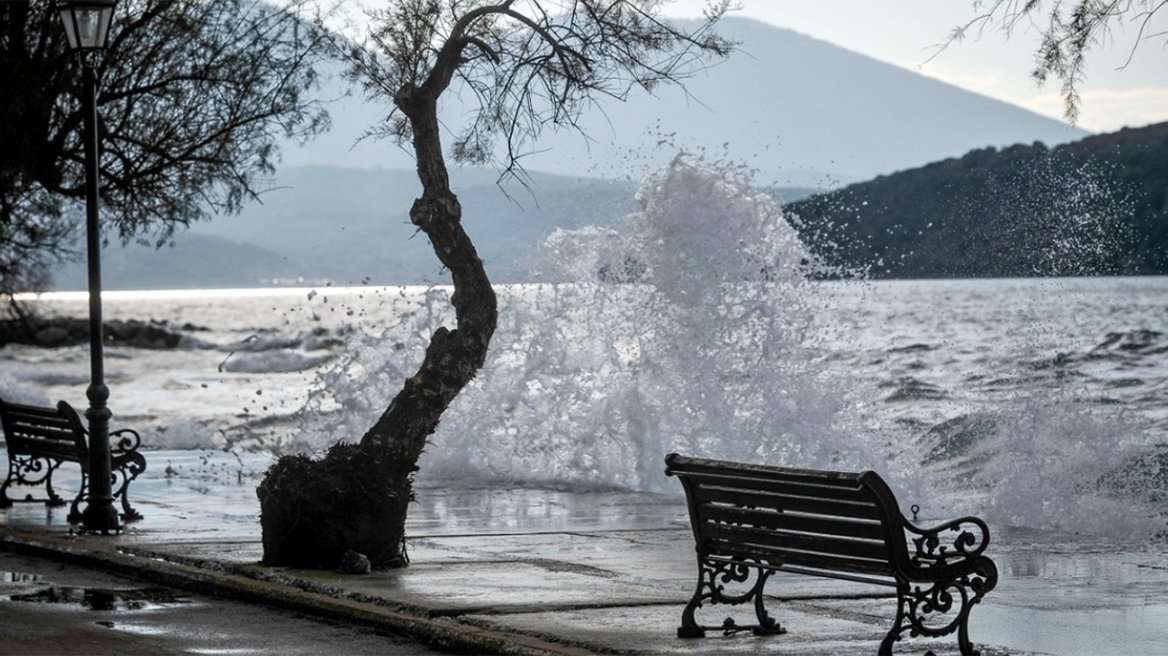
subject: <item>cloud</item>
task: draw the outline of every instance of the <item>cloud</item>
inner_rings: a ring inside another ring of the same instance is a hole
[[[1125,89],[1105,88],[1091,88],[1089,83],[1080,91],[1081,110],[1077,126],[1089,131],[1099,133],[1113,132],[1125,127],[1140,127],[1150,124],[1168,121],[1168,87],[1142,87]],[[1004,98],[1004,100],[1044,115],[1062,117],[1064,108],[1063,99],[1059,94],[1036,93],[1028,97]]]
[[[1089,78],[1080,86],[1081,110],[1077,126],[1096,133],[1112,132],[1125,127],[1136,127],[1168,121],[1168,86],[1106,87],[1093,86]],[[965,89],[1003,101],[1058,120],[1064,120],[1064,102],[1056,82],[1037,89],[1032,79],[1008,75],[991,68],[975,72],[949,65],[943,62],[931,62],[927,66],[916,68],[918,72]]]
[[[1082,112],[1079,123],[1085,129],[1097,132],[1108,132],[1115,131],[1123,127],[1138,127],[1150,124],[1168,121],[1168,87],[1142,87],[1126,89],[1093,89],[1088,87],[1081,92],[1082,104]]]

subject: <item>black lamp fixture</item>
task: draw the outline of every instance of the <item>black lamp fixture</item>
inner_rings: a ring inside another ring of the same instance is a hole
[[[113,14],[118,0],[64,0],[57,3],[57,8],[61,15],[70,49],[76,52],[100,51],[105,49]]]
[[[118,513],[113,504],[109,425],[112,414],[108,407],[109,389],[104,383],[103,340],[100,259],[101,242],[98,209],[99,181],[99,166],[96,97],[97,76],[95,66],[97,55],[105,48],[117,0],[61,0],[56,6],[61,16],[70,49],[79,55],[83,71],[82,115],[85,162],[86,211],[91,365],[91,383],[86,393],[90,405],[85,413],[89,423],[89,461],[87,505],[80,518],[70,516],[70,521],[80,520],[84,531],[105,534],[121,529]]]

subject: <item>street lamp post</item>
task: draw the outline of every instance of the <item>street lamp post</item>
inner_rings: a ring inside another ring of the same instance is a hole
[[[88,275],[91,365],[91,383],[87,390],[89,406],[85,414],[89,422],[89,468],[87,505],[82,514],[83,530],[107,534],[121,529],[117,511],[113,504],[109,427],[112,414],[108,407],[109,390],[104,381],[100,256],[101,242],[98,212],[99,166],[96,104],[96,57],[105,48],[116,0],[72,0],[57,3],[71,50],[78,54],[83,70],[83,132],[85,159]]]

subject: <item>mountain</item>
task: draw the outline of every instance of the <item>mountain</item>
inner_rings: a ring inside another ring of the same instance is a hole
[[[356,169],[318,166],[284,168],[274,181],[275,186],[239,215],[199,224],[174,238],[173,244],[157,250],[136,244],[108,247],[103,254],[103,286],[107,289],[148,289],[264,286],[274,284],[402,284],[446,281],[427,239],[408,222],[408,209],[422,190],[414,172],[401,170]],[[603,223],[636,210],[633,183],[532,174],[526,188],[516,183],[499,188],[495,171],[455,168],[450,175],[464,210],[464,224],[495,283],[525,280],[522,256],[557,227],[572,228],[592,223]],[[85,267],[82,261],[63,268],[55,274],[55,290],[85,290]]]
[[[532,174],[531,191],[514,184],[505,191],[495,186],[495,171],[452,170],[453,187],[463,204],[467,228],[495,281],[523,280],[521,257],[555,228],[607,222],[637,208],[631,194],[641,176],[667,163],[681,149],[745,164],[757,170],[757,182],[782,186],[783,201],[983,148],[1041,141],[1053,145],[1083,138],[1087,132],[795,32],[748,19],[729,18],[720,23],[722,34],[741,43],[738,53],[688,80],[686,90],[662,88],[657,96],[635,95],[628,103],[608,102],[581,120],[592,141],[573,133],[548,135],[537,144],[541,151],[522,162]],[[111,247],[106,255],[105,282],[108,289],[228,286],[252,286],[273,281],[400,284],[445,280],[427,243],[408,222],[407,211],[420,190],[409,155],[391,143],[357,139],[383,116],[382,108],[360,101],[335,79],[322,95],[339,99],[331,107],[334,129],[301,148],[288,145],[272,189],[236,216],[218,218],[174,237],[174,248]],[[84,289],[84,265],[75,265],[59,271],[57,289]],[[466,110],[450,92],[442,111],[443,124],[458,127]]]
[[[860,271],[876,278],[1005,277],[1125,274],[1168,274],[1168,122],[1091,137],[1051,149],[1040,143],[974,150],[964,155],[857,184],[787,205],[788,216],[808,245],[835,270]]]
[[[581,119],[589,138],[570,132],[544,135],[524,165],[529,170],[572,176],[635,180],[669,162],[679,149],[740,162],[758,169],[760,183],[826,189],[959,155],[973,149],[1039,141],[1053,145],[1084,138],[1088,133],[1057,121],[787,29],[744,18],[728,18],[719,23],[719,32],[740,43],[739,52],[688,79],[684,90],[662,86],[656,96],[635,92],[628,102],[601,100],[597,109]],[[346,96],[333,105],[333,131],[301,148],[287,147],[284,154],[287,165],[412,168],[410,156],[389,142],[356,141],[360,135],[383,116],[383,109]],[[459,103],[457,90],[444,98],[442,120],[448,126],[461,126],[469,108]],[[326,94],[341,97],[347,89],[338,84]]]
[[[194,234],[180,236],[172,245],[157,249],[135,244],[124,247],[114,245],[103,249],[102,262],[103,289],[111,290],[257,287],[276,284],[293,284],[311,267],[263,248],[218,237]],[[54,272],[54,290],[81,291],[87,289],[87,269],[84,261],[67,264]]]

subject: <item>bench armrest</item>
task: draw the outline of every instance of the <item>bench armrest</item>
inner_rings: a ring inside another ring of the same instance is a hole
[[[915,548],[915,553],[910,554],[910,560],[915,567],[934,567],[946,565],[953,561],[971,559],[983,553],[988,546],[990,538],[989,528],[984,521],[976,517],[964,517],[929,528],[919,527],[906,520],[903,525],[908,532],[915,535],[911,540]],[[957,535],[942,536],[942,532],[957,533]]]
[[[110,433],[111,442],[110,449],[112,455],[118,455],[137,451],[141,443],[141,437],[135,430],[128,428],[124,428]]]

